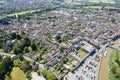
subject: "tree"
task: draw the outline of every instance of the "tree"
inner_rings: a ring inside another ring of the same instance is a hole
[[[113,53],[111,54],[110,61],[110,69],[111,67],[110,72],[112,76],[110,76],[110,79],[113,80],[111,79],[118,80],[120,79],[120,52],[117,50],[113,51]]]
[[[112,19],[111,22],[114,23],[117,21],[114,19]]]
[[[25,53],[29,53],[30,51],[27,46],[26,48],[25,46],[24,51]]]
[[[10,57],[6,57],[2,62],[0,65],[0,79],[3,80],[4,80],[5,75],[9,75],[12,70],[12,69],[14,65],[13,61]]]
[[[17,38],[16,37],[16,33],[11,33],[12,40],[13,39]]]
[[[26,76],[27,80],[31,80],[31,75],[28,71],[26,74]]]
[[[31,42],[29,38],[25,37],[27,38],[25,38],[20,42],[25,46],[23,47],[30,46]]]
[[[62,46],[58,49],[62,52],[63,52],[65,48],[66,47]]]
[[[20,48],[19,48],[17,48],[17,52],[18,54],[23,52],[22,51]]]
[[[15,47],[22,49],[20,50],[24,50],[24,46],[25,48],[24,43],[20,42],[22,43],[17,44],[17,46]]]
[[[31,43],[30,39],[26,37],[27,38],[22,39],[21,42],[16,45],[14,49],[14,52],[17,56],[19,53],[23,53],[24,50],[26,54],[27,52],[28,54],[29,50],[28,48],[31,44]]]
[[[49,72],[51,73],[48,73],[47,79],[50,80],[56,80],[56,77],[53,72]]]
[[[2,60],[2,56],[0,54],[0,63]]]
[[[5,80],[12,80],[11,77],[6,75]]]
[[[25,73],[26,72],[31,69],[32,69],[32,66],[28,63],[30,62],[26,62],[22,65],[22,69]]]
[[[4,25],[8,25],[9,24],[9,20],[5,19],[1,19],[0,22],[0,23]]]
[[[17,54],[17,49],[16,46],[13,50],[14,54]]]
[[[24,59],[23,54],[19,54],[17,57],[18,57],[18,60],[19,58],[22,62]]]
[[[62,42],[62,40],[60,36],[58,34],[55,39],[60,43]]]
[[[4,44],[0,42],[0,49],[2,49],[3,45]]]
[[[53,72],[49,72],[51,71],[45,69],[45,70],[42,71],[43,76],[48,80],[56,80],[57,79]]]
[[[18,34],[17,33],[16,38],[19,40],[21,40],[21,36]]]
[[[16,48],[16,46],[13,51],[15,52],[13,53],[17,55],[23,52],[22,51],[20,48]]]
[[[37,47],[35,43],[33,43],[32,42],[31,47],[33,51],[37,50]]]
[[[115,74],[117,78],[119,78],[120,80],[120,67],[117,67],[116,70]]]

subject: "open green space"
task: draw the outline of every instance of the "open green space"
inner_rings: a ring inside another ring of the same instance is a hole
[[[120,51],[116,50],[114,50],[111,54],[110,59],[110,63],[109,61],[110,67],[110,72],[109,76],[110,80],[120,80]]]
[[[85,1],[87,2],[100,3],[100,2],[105,3],[115,3],[115,0],[87,0],[89,1]],[[82,0],[63,0],[68,3],[70,2],[79,1],[77,2],[82,1],[84,0]]]
[[[84,8],[90,8],[101,9],[103,7],[101,6],[84,6]]]
[[[2,49],[0,49],[0,52],[4,52],[4,50]]]
[[[114,0],[89,0],[89,2],[93,2],[98,3],[100,2],[105,3],[114,3]]]
[[[28,13],[32,13],[38,11],[40,11],[40,9],[36,9],[34,10],[30,10],[19,12],[6,15],[9,16],[14,16],[18,17],[18,15],[22,15]]]
[[[57,79],[54,73],[50,71],[45,69],[46,70],[42,70],[42,72],[43,76],[47,79],[45,80],[57,80]]]
[[[64,2],[70,3],[74,0],[64,0]]]
[[[12,80],[26,80],[26,76],[22,70],[19,69],[21,68],[15,67],[14,67],[11,73],[11,76]]]
[[[80,49],[78,53],[79,56],[84,59],[85,58],[87,54],[86,51],[85,51],[81,49]]]

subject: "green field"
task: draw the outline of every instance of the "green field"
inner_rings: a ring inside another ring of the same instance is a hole
[[[84,50],[80,49],[78,53],[79,56],[84,59],[85,58],[87,54]]]
[[[17,17],[19,15],[28,14],[26,13],[31,13],[35,12],[40,11],[40,9],[36,9],[34,10],[30,10],[19,12],[6,15],[9,16],[16,16]]]
[[[2,49],[0,49],[0,52],[4,52],[4,50]]]
[[[11,76],[12,80],[26,80],[26,76],[22,70],[19,69],[21,68],[16,67],[12,69],[14,70],[11,72]]]
[[[110,80],[120,80],[120,62],[119,64],[120,60],[120,51],[116,50],[114,50],[111,54],[109,63],[110,65],[110,75],[109,73]]]
[[[114,3],[114,1],[112,0],[90,0],[88,1],[93,2],[100,3],[98,2],[107,3]]]
[[[73,1],[71,0],[64,0],[64,2],[71,3]]]
[[[93,2],[98,3],[102,2],[103,3],[115,3],[114,0],[88,0],[88,2]],[[79,1],[77,2],[81,1],[85,1],[83,0],[63,0],[68,3],[69,3],[73,1]]]
[[[95,8],[100,9],[103,7],[101,6],[84,6],[84,8],[94,8],[97,9]]]

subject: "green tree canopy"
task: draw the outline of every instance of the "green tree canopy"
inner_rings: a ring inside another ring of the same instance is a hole
[[[17,38],[16,37],[16,33],[11,33],[12,40],[13,39]]]
[[[17,33],[16,37],[19,41],[21,38],[22,37],[18,34]]]
[[[29,53],[31,51],[27,48],[29,47],[24,47],[24,51],[25,53]]]
[[[37,47],[35,43],[33,43],[32,42],[31,47],[33,51],[37,50]]]
[[[20,48],[19,48],[15,47],[13,51],[15,52],[13,53],[17,55],[23,52],[22,51]]]
[[[9,57],[5,57],[7,58],[3,59],[2,63],[0,65],[0,79],[3,80],[4,80],[5,75],[8,74],[6,75],[10,74],[11,71],[14,65],[13,60]]]
[[[44,77],[48,80],[56,80],[57,79],[53,72],[51,72],[48,70],[43,70],[42,73]]]

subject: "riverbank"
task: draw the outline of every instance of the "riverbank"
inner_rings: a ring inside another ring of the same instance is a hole
[[[109,63],[110,59],[110,54],[111,56],[112,52],[114,49],[107,47],[106,49],[107,53],[106,57],[102,57],[104,58],[102,59],[100,68],[99,73],[99,80],[109,80],[110,67]],[[116,46],[119,47],[120,45],[120,39],[116,39],[118,40],[114,41],[114,45],[112,46]]]
[[[107,53],[106,57],[103,57],[100,68],[99,76],[99,80],[109,80],[109,62],[110,56],[113,50],[112,48],[107,47],[106,49]]]

